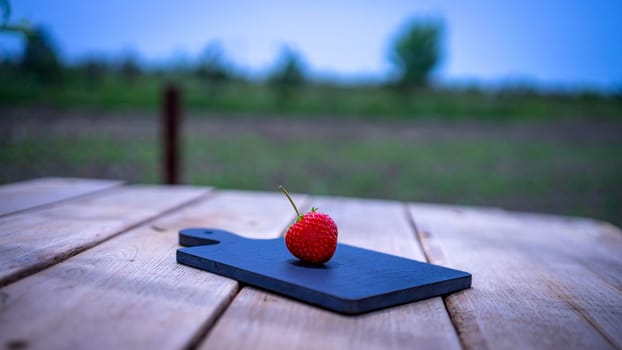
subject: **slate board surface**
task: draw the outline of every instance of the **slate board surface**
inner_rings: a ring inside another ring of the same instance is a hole
[[[471,287],[471,274],[461,271],[338,243],[337,251],[330,261],[322,265],[310,265],[302,262],[291,255],[287,249],[283,238],[261,240],[244,238],[233,233],[213,228],[189,228],[179,231],[179,240],[181,245],[186,247],[177,250],[177,262],[238,280],[242,282],[334,311],[347,314],[357,314],[428,298],[447,294]]]

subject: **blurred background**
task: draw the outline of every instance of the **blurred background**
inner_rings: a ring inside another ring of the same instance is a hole
[[[125,179],[137,183],[162,183],[161,112],[164,86],[175,86],[180,93],[182,114],[181,145],[181,183],[229,188],[276,191],[282,182],[293,192],[502,207],[514,210],[595,217],[622,225],[622,3],[618,1],[396,1],[369,2],[347,1],[108,1],[104,2],[23,0],[0,0],[2,28],[0,38],[0,184],[46,175]]]

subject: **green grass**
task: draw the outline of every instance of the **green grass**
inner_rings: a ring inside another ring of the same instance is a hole
[[[390,198],[407,201],[435,201],[459,204],[499,205],[533,211],[550,211],[573,215],[599,216],[619,222],[622,206],[621,161],[612,158],[612,154],[622,154],[622,144],[609,149],[598,145],[561,145],[542,143],[526,145],[498,140],[443,141],[429,140],[421,142],[405,143],[394,140],[364,140],[343,142],[339,141],[331,142],[309,140],[284,142],[250,135],[235,139],[209,141],[193,138],[188,143],[190,161],[198,170],[187,175],[190,183],[209,184],[221,187],[274,190],[279,183],[287,183],[291,188],[318,194]],[[593,191],[599,193],[592,198],[588,198]]]
[[[184,90],[184,108],[194,111],[214,111],[236,115],[255,116],[263,114],[278,114],[293,118],[339,116],[343,118],[363,118],[379,120],[407,120],[436,117],[458,119],[480,118],[485,119],[540,119],[585,117],[594,118],[622,118],[622,100],[619,96],[608,97],[590,93],[570,95],[551,94],[541,95],[527,89],[519,89],[488,92],[472,89],[468,90],[430,89],[403,94],[388,88],[373,86],[342,87],[329,85],[307,85],[284,97],[275,89],[256,83],[231,82],[215,86],[191,77],[179,77],[175,79]],[[114,76],[108,76],[97,82],[90,82],[75,76],[67,78],[61,85],[43,86],[28,78],[0,72],[0,79],[4,80],[0,87],[0,106],[8,107],[40,105],[64,109],[89,109],[115,111],[128,110],[155,111],[160,105],[161,90],[168,78],[152,74],[129,80]]]
[[[276,191],[279,184],[286,184],[291,191],[315,194],[386,198],[408,201],[425,201],[458,204],[499,206],[511,209],[593,217],[622,224],[622,140],[616,136],[622,127],[618,122],[601,125],[580,121],[568,126],[534,121],[517,125],[509,122],[491,122],[378,124],[357,122],[287,121],[272,119],[263,122],[232,120],[207,121],[203,120],[188,120],[184,148],[184,178],[187,183],[229,188]],[[157,143],[154,124],[145,119],[133,127],[124,127],[124,121],[110,118],[97,121],[92,129],[69,128],[49,129],[44,122],[13,120],[10,130],[21,130],[18,124],[31,125],[30,133],[22,134],[10,131],[0,143],[0,181],[7,182],[28,177],[58,175],[120,178],[142,183],[156,183],[159,178]],[[115,125],[122,133],[112,131]]]

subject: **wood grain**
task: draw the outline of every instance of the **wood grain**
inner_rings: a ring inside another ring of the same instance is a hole
[[[400,349],[413,347],[454,349],[461,347],[441,299],[435,298],[391,308],[355,317],[340,315],[246,286],[240,292],[201,345],[201,349],[236,349],[243,348],[266,349],[292,348],[299,349],[362,349],[395,348]],[[425,260],[417,243],[404,206],[395,202],[372,201],[348,199],[330,199],[324,198],[310,202],[334,218],[339,228],[339,241],[409,258]]]
[[[622,268],[622,235],[610,225],[604,225],[590,220],[528,214],[510,213],[505,211],[428,205],[412,205],[410,208],[426,253],[431,261],[471,272],[473,276],[473,289],[446,297],[447,305],[464,345],[469,349],[564,348],[622,348],[622,294],[620,287]]]
[[[127,186],[109,190],[95,195],[64,202],[52,206],[0,218],[0,287],[65,259],[121,232],[197,198],[206,193],[206,189],[186,187],[139,186]]]
[[[177,349],[192,345],[226,306],[238,289],[236,281],[177,264],[175,260],[175,252],[178,247],[178,230],[185,227],[212,226],[234,231],[250,237],[279,234],[295,216],[288,203],[277,193],[227,192],[212,193],[204,200],[181,209],[109,240],[48,269],[10,285],[0,290],[2,305],[0,312],[0,346],[15,343],[26,344],[29,349],[65,349],[69,348],[112,349],[138,348]]]
[[[122,181],[90,179],[65,178],[42,178],[9,184],[0,186],[0,216],[25,210],[67,199],[76,197],[121,185]]]

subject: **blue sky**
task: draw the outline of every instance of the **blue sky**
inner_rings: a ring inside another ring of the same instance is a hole
[[[438,80],[453,83],[473,82],[491,85],[516,82],[532,82],[551,87],[588,87],[607,90],[621,88],[622,81],[622,1],[558,1],[478,1],[322,1],[153,1],[14,0],[12,18],[16,20],[24,18],[49,29],[64,57],[72,61],[93,54],[110,56],[131,53],[148,62],[192,60],[211,42],[218,39],[231,62],[252,74],[261,75],[273,64],[282,44],[288,44],[303,54],[309,72],[317,77],[331,77],[343,80],[381,79],[391,72],[392,67],[388,58],[391,39],[408,19],[417,16],[442,18],[446,25],[443,60],[435,74]],[[15,53],[20,42],[5,35],[0,40],[0,49],[3,54]]]

